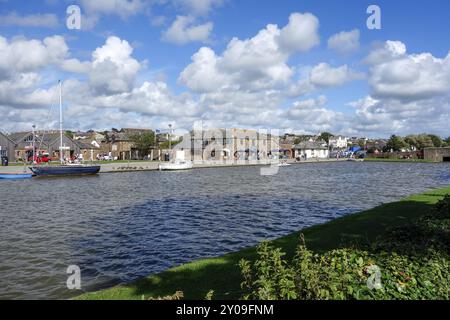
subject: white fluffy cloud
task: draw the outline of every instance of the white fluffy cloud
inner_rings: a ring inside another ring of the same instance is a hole
[[[146,62],[134,58],[132,45],[126,40],[112,36],[92,51],[91,58],[84,60],[74,59],[63,37],[55,36],[42,39],[6,38],[0,37],[0,111],[3,129],[12,130],[29,129],[32,123],[43,129],[58,124],[48,118],[48,107],[57,103],[58,91],[56,80],[64,71],[64,101],[68,107],[65,113],[67,127],[74,129],[104,129],[112,126],[147,127],[161,128],[171,122],[179,128],[190,129],[193,122],[201,118],[214,126],[266,128],[277,128],[307,133],[325,131],[373,136],[386,136],[393,133],[402,134],[424,131],[447,135],[450,121],[450,55],[439,59],[428,53],[408,54],[405,45],[398,41],[388,41],[371,52],[365,60],[369,70],[367,76],[370,91],[368,96],[350,104],[354,108],[348,113],[333,110],[321,90],[364,77],[347,65],[336,65],[326,62],[311,66],[300,63],[294,67],[290,61],[296,54],[300,59],[303,53],[319,43],[317,18],[309,14],[292,14],[286,26],[268,25],[254,36],[247,39],[233,38],[221,53],[205,46],[192,55],[192,62],[179,74],[179,82],[190,90],[176,95],[164,81],[138,81],[142,71],[146,69]],[[200,39],[190,31],[202,18],[196,16],[180,27],[185,39]]]
[[[107,92],[111,93],[124,92],[130,90],[133,86],[135,78],[141,67],[140,63],[132,57],[133,49],[126,40],[122,40],[117,37],[111,36],[102,47],[96,49],[92,55],[92,67],[89,74],[91,83],[97,91],[98,93]]]
[[[318,19],[310,14],[293,13],[290,18],[288,23],[282,30],[275,25],[270,24],[253,38],[242,40],[235,37],[231,40],[223,54],[219,56],[211,48],[201,48],[192,58],[192,63],[180,74],[180,81],[193,91],[203,93],[224,88],[234,88],[238,90],[262,90],[275,89],[281,85],[285,85],[290,79],[294,72],[287,64],[289,57],[296,52],[308,50],[318,43]]]
[[[309,50],[320,43],[320,38],[318,33],[319,25],[319,19],[310,13],[292,13],[289,18],[289,23],[281,30],[278,41],[281,48],[288,52],[303,52]]]
[[[437,58],[429,53],[408,54],[404,43],[397,41],[386,41],[382,47],[377,48],[370,53],[366,60],[370,68],[368,81],[371,89],[370,95],[349,104],[355,108],[355,114],[354,129],[360,132],[365,132],[369,135],[407,134],[421,132],[429,132],[442,135],[447,135],[450,121],[450,53],[444,58]]]
[[[378,49],[371,53],[367,60],[371,65],[369,83],[371,87],[373,95],[377,97],[392,98],[406,100],[424,99],[438,96],[447,95],[450,91],[450,52],[445,58],[436,58],[431,53],[411,54],[407,54],[406,47],[403,43],[396,41],[387,41],[383,48]]]
[[[388,136],[392,134],[406,135],[413,133],[425,132],[434,133],[440,135],[448,135],[448,131],[450,120],[450,99],[446,97],[433,98],[422,100],[404,102],[394,99],[374,99],[371,95],[350,104],[355,108],[355,115],[352,124],[356,132],[362,132],[370,136]]]
[[[359,48],[360,43],[359,45],[360,31],[356,29],[349,31],[343,31],[339,33],[332,35],[328,40],[328,48],[332,49],[344,54],[349,53],[355,51]]]
[[[364,76],[362,74],[351,70],[347,65],[345,65],[335,68],[326,63],[321,63],[312,68],[310,75],[310,81],[314,86],[321,87],[330,87],[341,86],[347,82],[362,78]]]
[[[53,129],[57,126],[55,110],[49,117],[50,107],[58,104],[58,88],[56,78],[49,79],[41,73],[52,67],[52,74],[57,67],[64,71],[80,74],[81,78],[77,80],[64,75],[63,92],[65,105],[69,106],[65,113],[65,124],[67,128],[83,129],[92,128],[106,128],[114,126],[146,127],[150,126],[157,127],[169,122],[187,128],[199,116],[198,105],[188,94],[175,95],[165,83],[147,81],[136,87],[135,78],[144,63],[133,58],[133,49],[127,41],[113,36],[108,38],[104,44],[93,51],[91,60],[81,61],[71,58],[67,48],[62,37],[51,37],[39,40],[16,39],[12,41],[0,38],[0,103],[0,112],[2,119],[2,129],[11,131],[20,130],[28,130],[33,123],[41,129]],[[33,59],[27,59],[31,51]]]
[[[0,79],[23,72],[32,72],[50,65],[59,63],[64,59],[68,52],[68,48],[63,37],[59,36],[53,36],[44,38],[42,41],[33,39],[29,40],[25,38],[16,38],[10,41],[5,38],[0,36]]]
[[[167,30],[163,32],[162,36],[162,40],[172,43],[176,44],[181,45],[192,42],[206,42],[209,38],[213,28],[213,23],[209,22],[202,24],[196,24],[196,19],[191,16],[177,16],[176,20],[172,24]]]

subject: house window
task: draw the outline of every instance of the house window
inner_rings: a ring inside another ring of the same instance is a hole
[[[31,135],[27,136],[24,140],[24,142],[32,142],[33,140],[33,135]]]

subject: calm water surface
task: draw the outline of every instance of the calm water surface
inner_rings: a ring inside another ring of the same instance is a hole
[[[297,230],[433,188],[450,185],[450,164],[354,163],[328,163],[299,165],[281,168],[278,176],[259,176],[259,167],[249,167],[194,170],[187,172],[157,172],[104,174],[90,177],[45,179],[39,178],[26,181],[12,181],[0,180],[0,298],[39,298],[66,298],[81,293],[66,290],[66,267],[75,264],[81,267],[83,290],[89,291],[133,280],[199,258],[215,256],[255,244],[264,239],[276,238]]]

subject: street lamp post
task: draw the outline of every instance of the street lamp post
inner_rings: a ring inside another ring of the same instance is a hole
[[[169,150],[171,150],[171,136],[172,128],[172,124],[169,124],[169,138],[168,136],[169,140]]]
[[[34,125],[32,125],[32,133],[33,137],[32,146],[33,150],[32,151],[32,164],[35,164],[35,130],[36,126]]]

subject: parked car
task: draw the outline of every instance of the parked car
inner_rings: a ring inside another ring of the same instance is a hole
[[[112,161],[115,159],[111,156],[107,155],[103,155],[102,157],[101,155],[101,160],[104,161]]]
[[[47,163],[51,162],[51,158],[50,158],[49,154],[39,154],[34,156],[34,162],[39,164],[40,163]],[[33,162],[33,156],[31,156],[27,158],[28,162]]]

